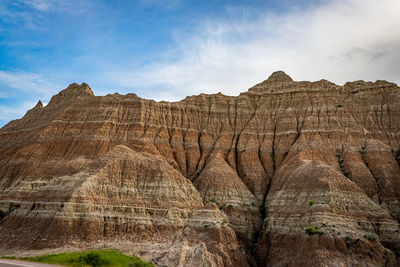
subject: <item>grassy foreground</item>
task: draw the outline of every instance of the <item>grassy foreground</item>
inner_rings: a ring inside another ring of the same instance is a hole
[[[124,255],[119,252],[110,250],[101,250],[97,251],[90,251],[80,252],[64,253],[31,257],[17,258],[22,260],[45,263],[63,265],[63,266],[84,267],[101,267],[105,266],[110,267],[154,267],[154,265],[143,261],[137,257],[132,257]]]

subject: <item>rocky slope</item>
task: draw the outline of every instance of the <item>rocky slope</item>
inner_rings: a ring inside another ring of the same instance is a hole
[[[400,266],[400,88],[395,84],[384,81],[369,82],[359,81],[339,86],[324,80],[313,82],[295,82],[283,72],[275,72],[268,79],[236,97],[221,94],[192,96],[175,103],[153,101],[140,98],[134,94],[95,96],[87,84],[73,84],[53,97],[46,107],[40,102],[21,119],[10,122],[0,130],[0,208],[3,212],[0,223],[0,253],[15,253],[52,248],[81,248],[93,246],[115,247],[136,254],[160,266]]]

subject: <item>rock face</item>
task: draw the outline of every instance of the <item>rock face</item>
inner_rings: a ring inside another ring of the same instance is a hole
[[[145,100],[133,94],[95,96],[87,84],[73,84],[53,97],[46,107],[40,102],[21,119],[10,122],[0,130],[0,216],[0,254],[55,248],[82,248],[100,246],[117,247],[161,266],[399,266],[400,261],[400,88],[395,84],[384,81],[369,82],[359,81],[339,86],[324,80],[313,82],[295,82],[282,71],[272,74],[268,79],[236,97],[219,94],[191,96],[174,103]]]

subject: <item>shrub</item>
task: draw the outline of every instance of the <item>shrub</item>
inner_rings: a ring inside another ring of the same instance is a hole
[[[311,206],[315,204],[315,200],[310,200],[309,203],[310,207]]]
[[[367,149],[366,148],[366,146],[364,145],[360,148],[363,150]]]
[[[214,202],[215,204],[216,201],[214,197],[213,197],[209,199],[210,202]]]
[[[105,262],[105,260],[101,258],[99,254],[95,252],[90,252],[86,254],[79,257],[79,261],[90,266],[96,267],[98,266],[105,265],[109,262]]]
[[[9,207],[9,213],[11,213],[16,210],[16,209],[20,207],[20,204],[15,204],[11,203]]]
[[[233,207],[230,203],[229,205],[228,203],[227,208],[232,209]]]
[[[225,217],[222,222],[222,224],[223,224],[227,223],[227,219]]]
[[[360,240],[361,239],[354,239],[349,242],[349,243],[353,245],[357,245]]]
[[[349,236],[346,236],[345,239],[348,243],[348,244],[353,245],[357,247],[358,242],[359,244],[360,239],[354,239]]]
[[[317,234],[320,235],[324,234],[324,231],[320,229],[318,229],[320,228],[316,225],[309,227],[305,229],[306,234],[311,235]]]
[[[254,206],[255,206],[255,202],[251,202],[251,205]]]
[[[207,228],[209,227],[209,224],[204,224],[204,227]]]
[[[375,240],[375,236],[372,234],[365,234],[364,237],[365,238],[371,241],[374,241]]]
[[[337,104],[337,107],[342,107],[344,105],[340,104]]]

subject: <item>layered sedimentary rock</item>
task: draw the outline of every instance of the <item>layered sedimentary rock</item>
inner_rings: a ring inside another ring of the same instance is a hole
[[[295,82],[283,72],[276,72],[263,82],[236,97],[221,94],[192,96],[175,103],[153,101],[140,98],[134,94],[95,96],[87,84],[73,84],[52,98],[46,107],[40,102],[21,119],[10,122],[0,130],[0,209],[4,211],[0,223],[0,252],[28,251],[59,247],[83,247],[107,244],[137,254],[160,266],[309,266],[400,265],[400,89],[396,84],[384,81],[368,82],[358,81],[339,86],[324,80],[316,82]]]

